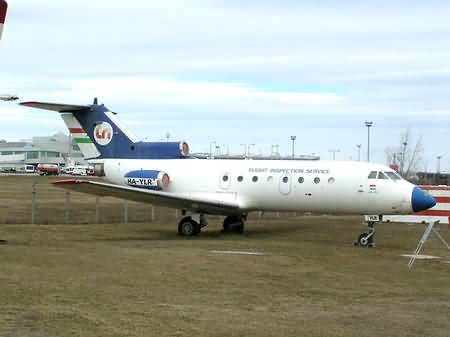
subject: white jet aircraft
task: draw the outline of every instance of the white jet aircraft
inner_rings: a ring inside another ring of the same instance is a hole
[[[19,99],[18,96],[14,95],[0,95],[0,100],[7,101],[14,101]]]
[[[207,214],[224,215],[223,231],[242,231],[248,213],[255,211],[290,211],[339,214],[407,214],[424,210],[433,207],[436,202],[430,195],[402,178],[387,166],[365,162],[337,161],[259,160],[196,159],[190,156],[188,144],[181,142],[141,142],[117,119],[116,115],[95,99],[93,105],[75,105],[35,102],[24,102],[20,105],[59,112],[81,150],[94,167],[97,175],[104,177],[107,182],[76,180],[58,181],[56,185],[64,188],[96,195],[116,197],[180,209],[183,215],[178,225],[178,234],[188,236],[197,235],[207,223]],[[361,242],[373,240],[373,233],[364,241],[369,233],[360,234]]]

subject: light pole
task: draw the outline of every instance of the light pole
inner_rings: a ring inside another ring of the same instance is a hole
[[[366,126],[368,131],[367,136],[367,161],[370,162],[370,127],[374,126],[372,121],[365,121],[365,126]]]
[[[296,158],[295,157],[295,147],[294,143],[295,145],[296,136],[294,135],[295,136],[290,136],[290,138],[292,142],[292,159]]]
[[[358,161],[362,160],[361,159],[361,148],[362,144],[358,144],[356,145],[358,149]]]
[[[213,143],[215,146],[217,142],[216,141],[212,141],[211,143],[210,141],[210,152],[209,150],[210,154],[210,158],[214,157],[213,156]]]
[[[440,155],[436,157],[437,159],[437,174],[440,174],[440,163],[443,156],[441,155]]]
[[[241,144],[239,145],[244,147],[244,150],[243,155],[245,159],[247,155],[247,144]]]
[[[274,157],[278,157],[279,155],[279,144],[274,144],[272,145],[271,146],[271,156]]]
[[[340,149],[331,149],[333,150],[329,150],[328,152],[333,153],[333,160],[335,160],[335,154],[340,152]]]
[[[248,144],[247,147],[247,155],[249,158],[251,154],[250,150],[250,146],[255,146],[255,144]]]

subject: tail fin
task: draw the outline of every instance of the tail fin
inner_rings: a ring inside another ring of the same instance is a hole
[[[93,105],[75,105],[35,102],[24,102],[20,104],[25,106],[60,112],[65,124],[73,135],[75,140],[86,159],[101,158],[144,159],[160,159],[183,158],[188,156],[189,149],[186,143],[182,142],[168,142],[160,143],[142,142],[117,118],[115,113],[106,108],[102,103],[100,106],[95,98]]]
[[[0,38],[1,40],[3,29],[3,27],[5,22],[7,10],[7,5],[6,1],[2,0],[0,0]]]

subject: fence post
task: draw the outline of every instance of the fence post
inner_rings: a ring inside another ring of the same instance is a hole
[[[99,224],[100,222],[100,214],[101,216],[100,211],[101,211],[100,208],[100,198],[98,195],[96,198],[96,223]]]
[[[128,224],[128,201],[126,200],[124,200],[124,224]]]
[[[65,210],[64,219],[64,223],[67,224],[70,222],[70,191],[66,191],[65,194]]]
[[[155,212],[154,207],[155,206],[151,205],[151,222],[154,222],[155,218]]]
[[[36,186],[37,182],[34,182],[32,185],[32,210],[31,219],[31,223],[33,226],[36,222]]]

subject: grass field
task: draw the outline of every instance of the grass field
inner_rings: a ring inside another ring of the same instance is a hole
[[[263,219],[260,223],[252,216],[245,235],[227,235],[220,233],[219,219],[213,218],[209,227],[197,238],[183,238],[176,235],[175,221],[171,212],[152,223],[59,225],[0,224],[0,238],[9,242],[0,246],[0,336],[359,336],[450,336],[450,263],[450,253],[434,238],[426,243],[423,253],[440,256],[441,260],[417,261],[412,272],[407,269],[407,259],[399,256],[413,251],[425,227],[388,224],[379,225],[377,233],[378,247],[373,249],[354,248],[350,243],[364,228],[359,217],[304,216]],[[259,252],[264,255],[244,255],[226,254],[216,251],[236,251]],[[450,242],[449,230],[442,225],[439,232]],[[10,195],[9,202],[16,202],[14,196],[19,195],[23,184],[17,182],[18,193]],[[6,191],[3,183],[1,196],[4,200]]]

